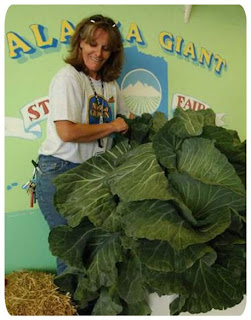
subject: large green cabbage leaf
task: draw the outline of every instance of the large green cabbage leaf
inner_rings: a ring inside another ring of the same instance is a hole
[[[192,244],[204,243],[214,238],[219,234],[225,231],[230,224],[230,213],[229,209],[225,208],[213,215],[214,219],[203,226],[195,229],[183,218],[179,214],[173,205],[166,201],[154,200],[148,200],[150,201],[134,202],[127,203],[123,202],[119,204],[118,209],[122,217],[123,229],[128,237],[145,238],[149,240],[163,240],[168,241],[173,248],[179,250],[183,249]]]
[[[230,272],[226,269],[216,264],[214,267],[208,266],[208,264],[201,259],[191,268],[183,273],[183,280],[186,284],[189,294],[182,295],[175,300],[171,305],[171,313],[173,314],[180,313],[180,311],[187,311],[191,313],[197,313],[210,311],[212,308],[221,310],[233,306],[241,301],[243,297],[243,293],[238,277],[234,277],[232,272]],[[182,307],[180,307],[180,301],[182,301]]]
[[[245,213],[246,205],[245,183],[246,165],[245,141],[241,142],[236,131],[215,126],[215,113],[210,109],[198,111],[184,110],[178,108],[170,121],[161,113],[145,114],[135,119],[126,119],[130,128],[126,135],[115,135],[113,148],[98,156],[93,157],[79,166],[55,178],[56,187],[55,204],[59,212],[68,220],[68,226],[60,226],[52,229],[49,236],[50,248],[53,254],[63,260],[69,267],[54,280],[62,291],[70,292],[74,300],[82,311],[91,309],[92,315],[147,315],[152,313],[147,301],[149,293],[155,292],[159,295],[178,295],[170,306],[170,314],[209,312],[212,308],[220,310],[234,306],[242,300],[246,289],[246,257],[245,253],[246,223]]]
[[[95,225],[100,226],[113,210],[116,206],[116,202],[108,187],[103,183],[109,173],[113,171],[116,166],[116,160],[130,149],[130,145],[125,142],[121,142],[112,149],[112,151],[108,151],[104,154],[93,157],[84,163],[84,165],[79,166],[73,170],[70,170],[65,173],[63,178],[60,176],[54,179],[57,186],[57,192],[55,196],[55,204],[60,213],[68,220],[68,224],[73,227],[77,226],[82,221],[84,217],[88,216],[89,218]]]
[[[152,143],[148,143],[139,146],[127,153],[125,157],[123,157],[124,162],[113,170],[114,171],[107,175],[106,181],[112,194],[118,195],[121,200],[129,202],[132,201],[137,201],[149,199],[159,199],[164,200],[172,197],[168,192],[168,182],[163,171],[160,166],[157,160],[152,147]]]

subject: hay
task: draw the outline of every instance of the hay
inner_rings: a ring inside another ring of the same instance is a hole
[[[70,293],[64,294],[60,293],[57,286],[54,283],[54,275],[49,273],[30,271],[20,271],[11,273],[5,276],[6,280],[5,293],[5,300],[7,309],[10,315],[72,315],[76,314],[76,309],[71,300]]]

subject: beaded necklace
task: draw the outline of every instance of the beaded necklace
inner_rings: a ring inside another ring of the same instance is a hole
[[[98,96],[94,85],[92,80],[90,76],[88,74],[88,78],[94,94],[95,96],[96,102],[98,106],[99,108],[100,106],[100,111],[99,124],[103,124],[103,115],[104,109],[103,102],[103,100],[101,105],[101,103]],[[100,148],[103,148],[103,139],[98,139],[98,144]],[[102,92],[103,98],[104,96],[104,85],[102,79],[101,81]]]

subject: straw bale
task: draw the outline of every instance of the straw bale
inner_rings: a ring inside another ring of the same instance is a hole
[[[5,291],[5,300],[7,309],[10,315],[73,315],[77,313],[76,308],[71,301],[70,293],[65,294],[61,293],[54,282],[54,275],[50,273],[33,271],[19,271],[17,272],[13,272],[5,276],[6,280]]]

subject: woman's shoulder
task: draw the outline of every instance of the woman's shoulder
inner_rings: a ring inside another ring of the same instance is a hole
[[[54,78],[54,80],[60,78],[66,79],[67,78],[73,78],[77,80],[81,80],[83,72],[80,71],[80,72],[76,70],[76,68],[69,64],[67,64],[59,70],[58,71],[55,75]]]

